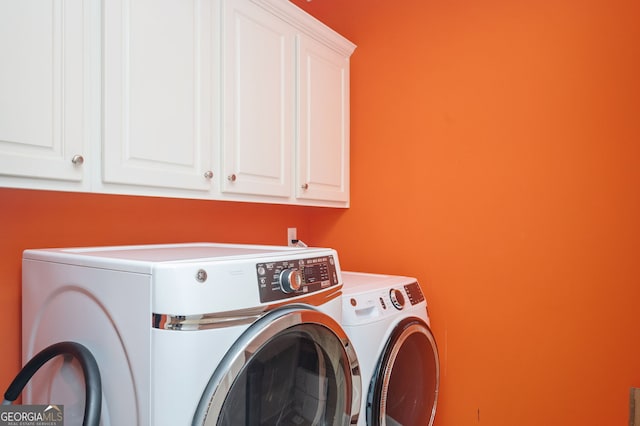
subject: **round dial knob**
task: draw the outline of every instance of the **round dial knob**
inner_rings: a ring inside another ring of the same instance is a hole
[[[395,289],[391,289],[389,295],[390,293],[390,298],[393,305],[396,309],[401,310],[403,309],[405,304],[405,300],[404,296],[400,290]]]
[[[302,283],[302,275],[300,271],[295,269],[285,269],[280,273],[279,280],[280,285],[281,289],[284,293],[289,293],[297,291],[301,287]]]

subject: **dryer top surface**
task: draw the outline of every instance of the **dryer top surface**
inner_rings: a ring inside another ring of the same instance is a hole
[[[358,272],[342,271],[343,284],[343,295],[354,295],[382,289],[387,289],[399,287],[417,282],[417,278],[406,276],[390,275],[366,273]]]
[[[115,259],[129,261],[135,261],[155,263],[203,260],[217,260],[251,258],[261,258],[286,254],[287,255],[312,252],[319,249],[282,246],[230,244],[222,243],[182,243],[178,244],[166,244],[144,245],[92,247],[58,248],[25,251],[24,257],[27,258],[44,260],[46,258],[92,258]]]

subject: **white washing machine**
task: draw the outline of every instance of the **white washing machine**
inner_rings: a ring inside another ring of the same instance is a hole
[[[412,425],[432,425],[435,416],[439,384],[439,361],[436,341],[431,331],[425,298],[416,279],[409,277],[348,272],[343,271],[343,313],[342,324],[355,349],[361,369],[362,391],[359,425],[379,426]]]
[[[64,340],[82,344],[95,356],[102,378],[102,425],[318,425],[355,425],[359,411],[360,379],[357,359],[341,324],[341,273],[337,253],[332,249],[198,243],[186,244],[31,250],[23,252],[23,363],[47,346]],[[84,402],[84,376],[76,360],[56,356],[37,372],[22,395],[24,404],[63,404],[66,424],[81,424]]]

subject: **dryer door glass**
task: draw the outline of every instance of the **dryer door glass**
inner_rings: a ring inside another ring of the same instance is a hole
[[[435,415],[439,382],[439,365],[437,349],[433,335],[426,324],[417,318],[408,318],[401,322],[395,329],[388,341],[373,378],[368,397],[368,424],[373,426],[384,425],[432,425]]]
[[[359,403],[353,401],[354,392],[360,394],[359,370],[354,355],[350,351],[340,327],[330,318],[313,310],[293,311],[288,308],[282,310],[289,313],[282,316],[273,317],[271,323],[254,324],[227,355],[228,363],[223,361],[212,378],[198,409],[201,413],[195,415],[194,424],[218,425],[349,425],[359,407]]]

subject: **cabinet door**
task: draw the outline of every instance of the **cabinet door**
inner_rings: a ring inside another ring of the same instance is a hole
[[[83,1],[77,0],[39,2],[0,0],[0,176],[0,185],[39,187],[60,184],[66,189],[81,187],[84,176],[82,162],[76,157],[75,165],[72,161],[75,156],[86,156],[84,127],[85,97],[84,53],[86,24],[83,12]]]
[[[103,2],[104,20],[103,159],[103,179],[105,183],[127,184],[166,188],[209,190],[212,181],[207,177],[211,168],[211,94],[211,2],[204,0],[110,0]]]
[[[221,139],[222,143],[224,176],[221,190],[226,193],[289,197],[291,192],[291,182],[294,99],[293,71],[295,66],[293,45],[294,37],[293,29],[283,21],[250,1],[243,0],[223,1],[223,53],[222,94],[223,98],[222,119],[223,125]]]
[[[298,39],[299,128],[298,139],[296,189],[296,198],[305,200],[334,201],[347,205],[349,200],[349,59],[324,44],[301,34]]]

